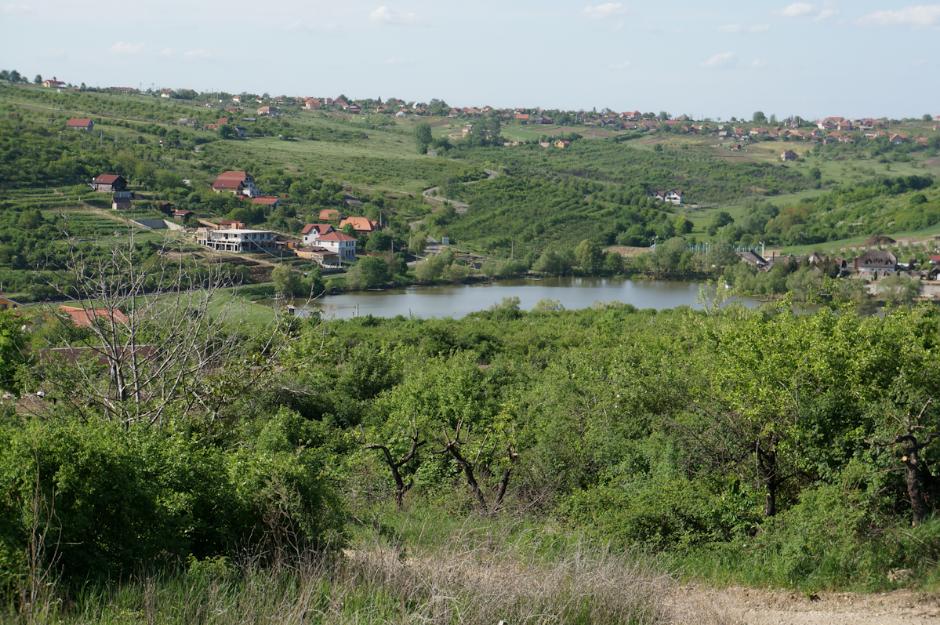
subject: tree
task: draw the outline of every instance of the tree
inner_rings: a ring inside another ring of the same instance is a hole
[[[575,256],[579,266],[584,273],[591,275],[599,274],[603,264],[604,258],[603,252],[598,244],[592,241],[585,239],[580,242],[575,249]]]
[[[416,126],[415,130],[415,134],[417,149],[419,154],[426,154],[433,140],[432,131],[430,124],[423,122]]]
[[[17,374],[20,367],[26,363],[25,351],[26,341],[22,329],[22,321],[9,310],[0,310],[0,389],[12,391],[17,390]]]
[[[33,83],[37,85],[41,85],[43,81],[42,75],[38,74],[34,77]]]
[[[715,236],[720,228],[734,223],[733,217],[726,211],[720,211],[715,214],[707,229],[708,234],[711,236]]]
[[[80,356],[74,362],[54,360],[44,364],[43,389],[82,415],[94,410],[127,428],[134,424],[161,425],[168,413],[198,405],[216,415],[230,399],[227,393],[216,394],[220,365],[236,357],[241,343],[220,329],[229,309],[217,301],[220,290],[233,286],[230,278],[221,268],[203,268],[173,260],[167,248],[143,263],[132,235],[125,242],[104,251],[70,249],[65,269],[68,280],[54,289],[88,322],[83,338],[68,345]],[[249,384],[254,376],[241,375],[237,384]],[[60,316],[60,323],[71,328],[71,318]],[[271,332],[268,340],[274,342],[277,332]]]
[[[374,288],[386,285],[390,281],[389,267],[386,261],[377,257],[363,257],[346,273],[346,284],[351,288],[365,289]]]
[[[762,124],[767,123],[767,118],[763,111],[757,111],[753,114],[752,119],[753,123],[758,124]]]
[[[301,278],[298,273],[285,264],[279,264],[272,271],[271,277],[277,295],[288,298],[298,297],[304,295],[304,289]]]

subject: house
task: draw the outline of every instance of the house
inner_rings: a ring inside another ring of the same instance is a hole
[[[300,248],[295,251],[296,255],[300,258],[308,260],[312,260],[325,267],[336,267],[341,266],[338,254],[323,247],[316,246]]]
[[[85,328],[90,328],[96,321],[101,320],[104,324],[116,323],[127,325],[129,321],[126,315],[120,309],[72,307],[74,306],[60,305],[59,310],[68,316],[70,320],[76,327]]]
[[[522,124],[527,124],[530,120],[530,115],[526,113],[514,113],[514,119]]]
[[[177,219],[181,219],[184,220],[190,216],[194,214],[193,211],[182,209],[176,209],[172,211],[172,216]]]
[[[165,99],[169,99],[173,96],[174,92],[173,90],[168,88],[161,89],[160,96],[160,97]]]
[[[340,217],[340,212],[336,209],[324,209],[319,212],[318,217],[320,221],[326,222],[339,221]]]
[[[754,251],[745,251],[737,254],[741,259],[744,262],[760,270],[763,270],[769,266],[768,261]]]
[[[126,191],[127,183],[125,178],[121,175],[109,173],[104,173],[97,176],[93,179],[90,186],[94,191],[101,192],[105,192]]]
[[[782,153],[780,157],[783,162],[794,161],[798,160],[799,156],[795,151],[791,150],[787,150]]]
[[[86,131],[92,131],[94,124],[92,120],[88,118],[72,118],[67,121],[67,128],[74,129]]]
[[[258,108],[256,112],[257,116],[278,116],[280,111],[276,107],[270,106],[263,106]]]
[[[213,183],[211,188],[217,193],[226,192],[230,192],[236,195],[241,195],[253,198],[260,194],[254,184],[252,176],[244,171],[226,171],[219,175]]]
[[[571,141],[569,140],[559,139],[554,142],[554,147],[558,149],[565,149],[571,145]]]
[[[369,233],[378,229],[378,223],[365,217],[359,216],[352,216],[344,219],[339,223],[339,228],[342,229],[349,225],[358,233]]]
[[[316,224],[306,224],[301,231],[302,239],[304,245],[314,245],[319,241],[321,236],[335,231],[332,225],[324,223],[318,223]]]
[[[216,251],[234,252],[239,253],[261,251],[266,251],[276,246],[275,233],[271,231],[236,228],[228,228],[216,229],[200,228],[197,232],[196,239],[197,243]]]
[[[322,106],[322,102],[317,98],[306,98],[304,104],[304,108],[307,110],[319,110]]]
[[[935,266],[940,265],[940,255],[932,255],[929,257],[929,261],[930,265]]]
[[[224,219],[217,222],[214,229],[218,230],[223,229],[242,229],[246,228],[246,224],[243,222],[235,220]]]
[[[275,196],[260,196],[251,198],[251,203],[255,205],[259,205],[267,207],[273,209],[278,207],[279,203],[279,198]]]
[[[42,81],[43,87],[48,88],[59,88],[63,87],[67,84],[63,81],[59,81],[55,76],[51,79],[46,79]]]
[[[356,255],[356,238],[342,232],[334,231],[321,236],[318,241],[319,246],[337,255],[341,262],[354,260]]]
[[[0,311],[7,310],[11,310],[18,307],[19,303],[15,301],[0,294]]]
[[[351,104],[343,108],[345,111],[351,114],[360,114],[362,110],[360,106],[355,104]]]
[[[876,277],[896,274],[898,264],[895,255],[888,251],[880,250],[870,250],[855,259],[854,264],[855,269],[860,275]]]
[[[112,197],[112,210],[128,210],[132,208],[131,198],[127,196],[123,195],[116,195]]]
[[[654,193],[653,197],[658,200],[676,205],[680,205],[683,203],[684,197],[683,193],[678,190],[672,190],[670,191],[659,191]]]

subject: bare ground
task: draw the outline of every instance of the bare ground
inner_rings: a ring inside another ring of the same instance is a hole
[[[905,591],[871,594],[837,593],[823,593],[808,596],[790,591],[775,591],[740,588],[712,589],[693,586],[684,586],[677,589],[669,600],[674,622],[678,625],[834,625],[915,625],[940,624],[940,594],[928,594]]]

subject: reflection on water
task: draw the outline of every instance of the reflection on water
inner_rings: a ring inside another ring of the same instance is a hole
[[[540,280],[515,280],[473,285],[455,285],[428,287],[413,287],[382,291],[358,292],[325,297],[312,307],[320,311],[324,319],[344,319],[360,316],[394,317],[399,315],[423,318],[451,317],[458,318],[470,313],[487,309],[509,297],[519,297],[521,308],[528,310],[541,300],[549,299],[558,301],[565,309],[577,309],[590,307],[596,303],[622,302],[641,308],[668,309],[683,306],[700,308],[704,305],[700,297],[704,284],[689,282],[661,281],[634,281],[622,279],[588,278],[549,278]],[[745,304],[751,306],[757,303],[746,299]]]

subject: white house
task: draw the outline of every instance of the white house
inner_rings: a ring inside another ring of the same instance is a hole
[[[653,197],[661,201],[677,205],[681,205],[683,202],[683,195],[681,191],[675,190],[670,191],[658,191],[652,195]]]
[[[338,255],[340,261],[351,261],[355,260],[356,254],[356,238],[341,232],[334,231],[323,235],[318,239],[317,244],[321,247]]]
[[[197,243],[216,251],[236,252],[240,253],[266,250],[275,246],[275,233],[270,231],[233,228],[212,230],[207,228],[200,228],[197,232],[196,239]]]
[[[328,224],[319,223],[315,224],[306,224],[301,232],[303,245],[314,246],[319,245],[320,238],[325,235],[334,231],[333,225]]]

